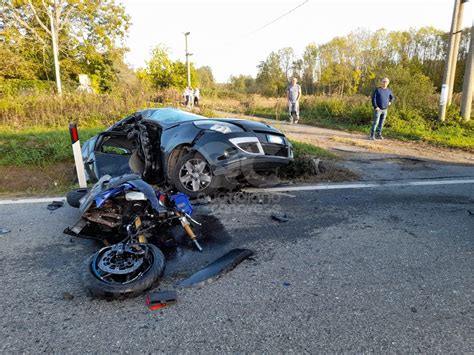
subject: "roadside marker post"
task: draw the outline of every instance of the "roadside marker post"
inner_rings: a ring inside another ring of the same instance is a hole
[[[77,128],[77,124],[73,123],[69,123],[69,129],[71,140],[73,152],[75,163],[76,171],[80,188],[87,188],[87,185],[83,160],[81,150],[79,137]]]

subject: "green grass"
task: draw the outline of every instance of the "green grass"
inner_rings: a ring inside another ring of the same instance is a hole
[[[26,166],[43,167],[54,163],[71,160],[73,159],[72,151],[69,132],[67,126],[63,129],[47,128],[40,127],[14,131],[10,128],[0,127],[0,166]],[[80,140],[84,142],[91,137],[105,128],[103,127],[97,127],[93,128],[84,128],[79,130]]]
[[[294,150],[294,154],[295,158],[302,157],[300,156],[306,155],[310,155],[322,158],[336,158],[336,155],[322,148],[306,143],[293,140],[291,140]]]
[[[0,128],[0,166],[23,166],[44,167],[56,163],[66,161],[72,161],[73,158],[68,129],[41,128],[27,129],[16,131],[6,128]],[[312,155],[320,157],[335,158],[334,154],[328,151],[310,144],[296,141],[292,141],[294,149],[295,156],[308,155]],[[104,127],[96,127],[94,128],[85,128],[79,129],[79,133],[82,143],[88,139],[104,129]]]
[[[420,122],[405,120],[392,112],[390,112],[385,125],[384,132],[385,136],[405,141],[423,141],[433,145],[462,149],[468,151],[474,151],[474,121],[463,123],[452,121],[442,123],[434,121],[424,120]],[[371,125],[370,123],[360,124],[348,122],[341,119],[333,119],[326,117],[322,117],[302,112],[300,123],[310,125],[326,128],[369,134]],[[276,115],[267,112],[262,114],[257,112],[253,115],[257,117],[276,119]],[[282,120],[281,116],[277,119]]]
[[[433,104],[417,108],[403,107],[397,107],[396,101],[389,111],[384,130],[385,136],[405,141],[423,141],[433,145],[462,149],[468,151],[474,151],[474,120],[464,123],[459,114],[459,108],[454,104],[448,108],[446,121],[442,123],[437,121],[437,106]],[[373,113],[368,97],[345,97],[341,98],[325,97],[310,97],[303,97],[301,108],[301,123],[321,127],[369,134]],[[221,109],[236,113],[282,121],[287,120],[287,113],[281,99],[267,99],[254,99],[250,105],[234,102],[226,106],[224,105]]]

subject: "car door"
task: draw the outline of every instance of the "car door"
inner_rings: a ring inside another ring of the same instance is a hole
[[[86,166],[86,170],[90,170],[90,175],[95,175],[96,180],[107,174],[113,176],[118,176],[132,172],[128,162],[134,149],[134,142],[127,139],[127,134],[123,132],[111,132],[104,132],[99,135],[95,143],[94,151],[85,162]]]

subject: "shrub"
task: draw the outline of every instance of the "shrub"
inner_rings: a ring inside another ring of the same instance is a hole
[[[1,80],[0,78],[0,97],[9,97],[31,95],[45,94],[49,94],[54,93],[55,87],[55,83],[51,81],[33,80],[23,80],[17,79]]]
[[[65,127],[71,121],[76,122],[82,126],[91,127],[99,125],[108,125],[125,115],[140,109],[156,105],[148,101],[149,94],[137,92],[120,91],[112,94],[103,94],[99,95],[79,93],[65,93],[62,97],[50,95],[19,96],[0,99],[0,125],[18,128],[39,126],[48,127]]]

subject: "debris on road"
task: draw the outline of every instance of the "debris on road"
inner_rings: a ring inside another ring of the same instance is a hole
[[[179,283],[177,286],[183,288],[203,286],[216,280],[223,274],[230,271],[243,261],[253,255],[253,251],[249,249],[237,249],[239,248],[231,250],[221,257],[209,264],[204,268]]]
[[[272,213],[271,216],[272,219],[282,223],[288,222],[289,220],[289,218],[287,214],[286,213],[282,214]]]
[[[192,203],[194,206],[205,205],[210,204],[212,202],[212,198],[209,196],[204,196],[204,197],[193,200],[192,199]]]
[[[154,310],[162,308],[177,303],[177,293],[174,289],[169,291],[164,291],[154,292],[147,295],[146,299],[146,303],[150,310]]]
[[[288,287],[292,284],[290,283],[286,281],[281,284],[285,287]]]
[[[469,215],[473,216],[474,214],[474,212],[473,212],[469,210],[466,211],[470,214]]]
[[[52,201],[52,203],[48,204],[47,207],[48,210],[53,211],[63,206],[64,204],[64,202],[62,201]]]
[[[10,232],[12,231],[6,228],[1,228],[0,226],[0,235],[6,234]]]
[[[64,300],[72,300],[74,299],[74,295],[69,292],[63,292],[63,295],[62,296]]]

